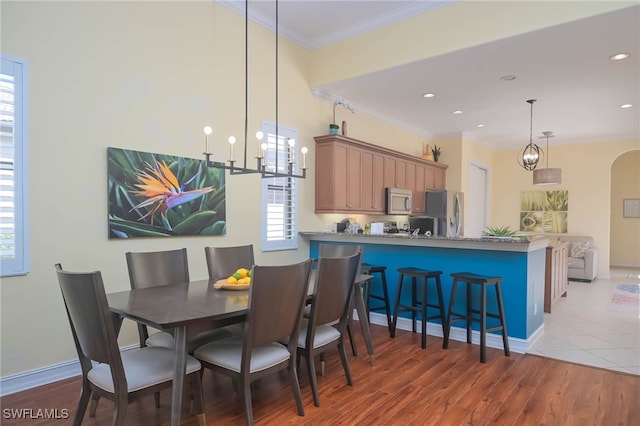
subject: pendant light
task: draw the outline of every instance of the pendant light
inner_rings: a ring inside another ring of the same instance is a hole
[[[302,147],[302,162],[301,173],[295,173],[294,149],[295,139],[289,139],[284,142],[288,144],[286,158],[280,158],[278,146],[281,142],[278,133],[278,76],[278,0],[275,1],[275,130],[275,143],[276,147],[275,158],[275,167],[272,171],[266,168],[265,156],[268,145],[262,141],[264,134],[260,131],[256,133],[257,142],[256,169],[247,167],[248,150],[247,133],[248,122],[247,118],[248,114],[248,35],[249,20],[248,0],[245,0],[245,100],[244,123],[244,143],[243,147],[244,161],[242,165],[236,165],[234,158],[234,145],[237,139],[233,136],[228,138],[230,155],[227,162],[216,161],[211,158],[212,154],[209,150],[209,137],[212,133],[212,129],[208,126],[204,128],[205,138],[205,160],[208,167],[218,168],[229,170],[231,175],[242,174],[261,174],[262,178],[280,177],[301,178],[306,178],[306,155],[308,151],[307,147]],[[286,172],[279,172],[280,168],[278,164],[281,160],[282,164],[288,163]]]
[[[536,167],[540,159],[541,151],[538,145],[534,144],[532,138],[533,107],[533,105],[536,101],[536,99],[530,99],[525,101],[531,105],[530,122],[530,137],[529,144],[522,149],[518,152],[518,164],[526,170],[533,171]]]
[[[540,139],[546,137],[547,143],[546,156],[547,168],[538,169],[534,170],[533,175],[533,185],[544,185],[561,184],[561,168],[548,168],[549,150],[549,138],[553,138],[554,136],[552,131],[545,131]]]

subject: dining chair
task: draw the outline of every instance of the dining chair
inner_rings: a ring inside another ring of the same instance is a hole
[[[352,386],[352,379],[344,344],[344,332],[349,318],[353,295],[353,289],[361,256],[360,252],[347,257],[319,257],[316,273],[315,293],[314,294],[309,317],[303,319],[298,340],[299,355],[305,358],[315,406],[320,405],[314,360],[316,355],[324,353],[330,346],[336,345],[341,359],[348,385]]]
[[[343,257],[350,256],[357,253],[361,254],[357,269],[356,276],[359,276],[361,272],[362,258],[364,254],[364,245],[342,244],[337,244],[319,243],[319,257]],[[356,356],[357,352],[356,344],[352,334],[353,322],[351,309],[348,322],[347,323],[346,328],[350,343],[353,355]]]
[[[100,271],[80,274],[63,270],[61,264],[55,264],[56,271],[74,341],[82,371],[82,389],[73,424],[81,425],[92,394],[96,394],[114,401],[113,425],[124,425],[128,402],[172,386],[174,359],[173,351],[163,347],[146,347],[120,352],[117,340],[120,322],[115,321],[109,308]],[[200,374],[201,366],[198,360],[191,356],[187,356],[186,367],[187,381],[191,386],[191,393],[196,413],[204,417],[204,405]]]
[[[196,349],[194,355],[204,367],[230,377],[239,391],[243,405],[247,424],[253,425],[253,416],[251,396],[251,382],[265,376],[287,368],[299,415],[303,417],[304,411],[297,373],[296,359],[298,338],[303,308],[307,295],[312,262],[310,259],[300,263],[277,266],[254,266],[252,283],[249,290],[248,311],[243,338],[212,342]],[[280,343],[286,340],[287,344]]]
[[[187,254],[186,248],[173,250],[149,252],[129,252],[125,253],[131,288],[138,289],[189,282],[189,274]],[[173,348],[174,341],[173,337],[169,332],[159,331],[150,336],[146,325],[138,323],[138,330],[140,342],[140,347],[151,346]]]
[[[253,244],[248,245],[225,247],[205,247],[205,257],[206,257],[209,279],[215,281],[228,277],[234,273],[240,268],[244,268],[251,269],[254,264],[254,255]]]

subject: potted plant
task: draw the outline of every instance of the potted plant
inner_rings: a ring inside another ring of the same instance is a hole
[[[435,144],[431,151],[435,162],[438,162],[439,157],[441,153],[441,148],[436,145]]]
[[[336,107],[338,106],[342,106],[344,107],[353,113],[354,113],[354,108],[344,100],[336,100],[333,104],[333,120],[332,124],[329,125],[329,134],[338,134],[339,125],[336,122]]]
[[[516,232],[512,230],[507,226],[495,227],[487,226],[485,230],[482,233],[482,237],[485,238],[509,239],[511,239],[515,236]]]

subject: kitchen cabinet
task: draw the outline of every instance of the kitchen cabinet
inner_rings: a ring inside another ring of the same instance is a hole
[[[366,150],[362,150],[361,170],[362,174],[362,210],[374,213],[384,213],[385,209],[384,200],[384,175],[383,171],[384,165],[384,157],[382,154]]]
[[[437,163],[340,135],[326,135],[313,138],[316,142],[316,198],[315,213],[342,213],[385,214],[385,188],[392,187],[412,190],[413,195],[412,214],[424,214],[425,190],[445,189],[445,176],[447,165]]]
[[[425,212],[425,194],[426,190],[425,183],[425,166],[419,165],[415,165],[414,179],[415,185],[413,189],[412,213],[416,215],[423,215]],[[410,172],[408,168],[408,179]]]

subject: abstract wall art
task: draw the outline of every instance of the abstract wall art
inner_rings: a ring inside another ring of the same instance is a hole
[[[521,193],[520,224],[520,231],[539,233],[568,233],[568,191],[564,190],[558,191],[525,191]]]

